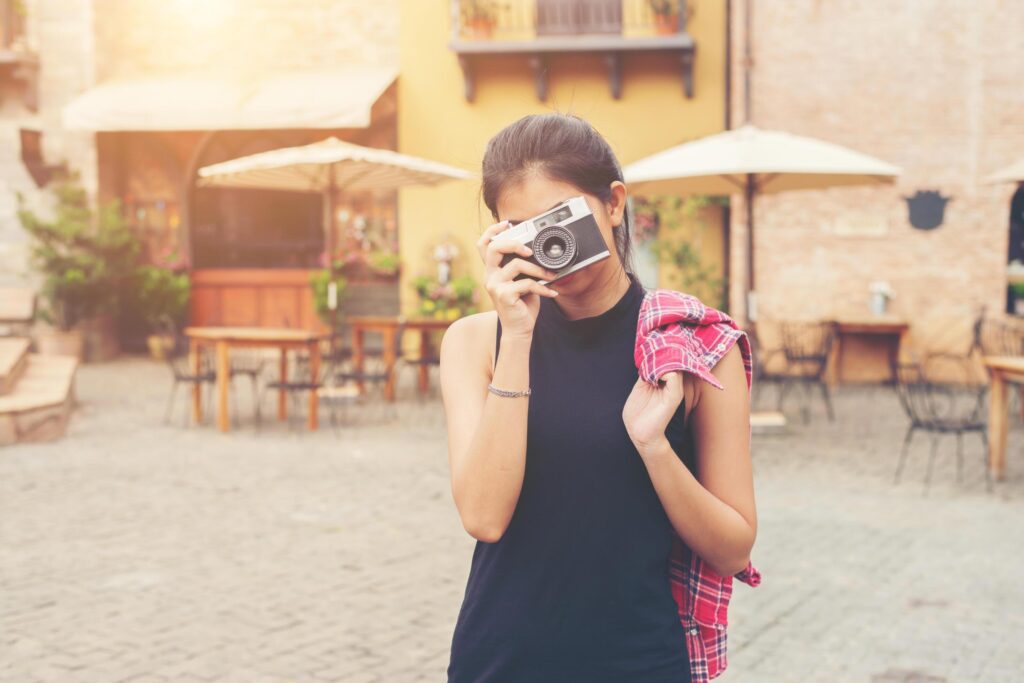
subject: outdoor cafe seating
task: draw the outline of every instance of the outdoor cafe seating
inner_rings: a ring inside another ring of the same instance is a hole
[[[195,369],[189,350],[188,338],[179,330],[171,328],[166,331],[173,341],[165,356],[165,360],[171,372],[172,384],[163,420],[165,424],[170,423],[174,410],[174,402],[179,385],[191,386],[198,384],[205,395],[204,406],[212,405],[211,394],[216,381],[216,370],[213,355],[208,348],[202,347],[198,350],[199,370]],[[260,421],[260,396],[263,371],[267,364],[267,357],[255,349],[240,349],[231,355],[229,373],[229,389],[232,394],[232,419],[238,419],[235,378],[241,376],[249,377],[256,421]],[[188,405],[192,400],[190,392],[186,392],[186,405],[183,425],[188,426]],[[207,418],[204,409],[203,422]]]
[[[781,337],[780,351],[785,360],[785,371],[773,377],[781,384],[777,398],[777,410],[782,412],[787,395],[796,385],[803,386],[801,410],[804,423],[809,421],[809,406],[814,388],[817,387],[826,407],[829,420],[833,421],[835,417],[829,388],[825,378],[830,356],[836,337],[836,324],[832,321],[781,321],[778,326]]]
[[[355,354],[350,342],[350,335],[338,334],[325,340],[319,368],[315,378],[311,376],[308,354],[298,350],[289,354],[287,377],[283,382],[278,376],[261,382],[261,393],[256,405],[264,403],[266,393],[284,390],[289,398],[289,424],[293,427],[300,422],[304,403],[301,398],[307,391],[317,391],[322,405],[328,408],[331,422],[336,428],[347,421],[347,407],[354,405],[366,406],[381,419],[395,419],[398,415],[396,404],[385,396],[385,389],[390,378],[399,387],[407,369],[439,367],[440,359],[432,345],[426,355],[404,352],[403,347],[407,326],[403,318],[398,318],[394,338],[394,365],[388,369],[381,344],[371,341],[363,350],[363,368],[355,366]],[[416,400],[421,403],[436,392],[436,383],[430,385],[430,394],[413,389]]]
[[[212,405],[210,397],[216,378],[212,359],[208,353],[201,353],[198,359],[199,369],[194,368],[189,352],[188,340],[180,332],[172,331],[172,346],[166,352],[165,361],[171,373],[172,383],[163,419],[164,424],[169,424],[173,416],[174,402],[180,385],[191,387],[197,385],[206,393],[206,400],[202,403],[206,406]],[[183,426],[188,426],[192,396],[190,391],[185,391],[185,406],[183,410]]]
[[[956,436],[957,482],[961,483],[963,479],[964,434],[977,434],[983,446],[982,461],[987,490],[992,491],[992,480],[987,458],[988,444],[985,400],[989,388],[983,377],[979,377],[976,364],[961,355],[949,353],[929,353],[918,363],[900,363],[897,368],[897,391],[901,405],[910,422],[901,448],[893,483],[898,483],[915,433],[922,430],[931,436],[931,445],[924,482],[924,496],[928,493],[934,463],[938,450],[940,437],[950,435]]]

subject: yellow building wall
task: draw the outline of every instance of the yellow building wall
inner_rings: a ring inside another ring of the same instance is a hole
[[[398,150],[457,166],[479,174],[483,151],[491,135],[523,115],[555,111],[577,114],[590,121],[608,140],[623,165],[684,141],[720,131],[724,128],[726,3],[716,0],[690,0],[692,13],[688,30],[697,45],[694,69],[694,97],[688,100],[683,93],[678,59],[668,54],[626,55],[623,62],[621,100],[612,99],[605,63],[599,55],[553,55],[548,59],[549,85],[547,102],[538,101],[526,56],[475,59],[476,101],[465,101],[463,76],[456,54],[447,47],[451,36],[451,6],[447,0],[401,0]],[[475,243],[492,220],[483,204],[478,181],[456,181],[433,188],[406,188],[399,195],[400,248],[403,267],[401,290],[402,310],[409,315],[417,309],[417,295],[409,282],[419,274],[437,274],[431,250],[438,241],[449,238],[461,251],[453,263],[453,274],[471,273],[480,285],[480,310],[493,307],[483,287],[484,268]],[[722,226],[720,209],[711,215],[711,229],[704,229],[700,248],[706,261],[722,268]],[[660,286],[671,286],[663,265]]]

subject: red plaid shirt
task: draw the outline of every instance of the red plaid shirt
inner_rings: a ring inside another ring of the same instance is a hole
[[[706,306],[694,296],[666,289],[646,291],[639,315],[634,357],[640,376],[655,385],[665,373],[681,370],[692,373],[719,389],[724,387],[710,371],[735,343],[739,342],[749,392],[752,379],[752,357],[749,339],[730,317],[721,311]],[[728,605],[732,592],[732,577],[723,577],[710,568],[675,535],[669,563],[669,577],[673,596],[679,607],[678,613],[685,631],[693,683],[705,683],[721,674],[727,666],[726,630]],[[747,567],[734,577],[754,587],[760,584],[761,574],[749,561]]]

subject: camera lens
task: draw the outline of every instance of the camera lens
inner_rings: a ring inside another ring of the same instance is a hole
[[[533,240],[534,258],[545,268],[557,270],[562,268],[574,261],[576,256],[576,241],[571,232],[561,227],[554,226],[540,231]]]

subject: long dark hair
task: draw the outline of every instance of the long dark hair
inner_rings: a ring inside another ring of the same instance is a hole
[[[571,184],[606,203],[611,199],[611,182],[623,180],[621,166],[607,141],[585,120],[574,115],[555,113],[526,115],[503,129],[488,141],[482,164],[482,192],[484,203],[497,221],[497,199],[505,188],[520,181],[530,172],[539,172],[550,178]],[[614,229],[615,248],[627,273],[634,273],[629,210],[627,203],[622,225]]]

